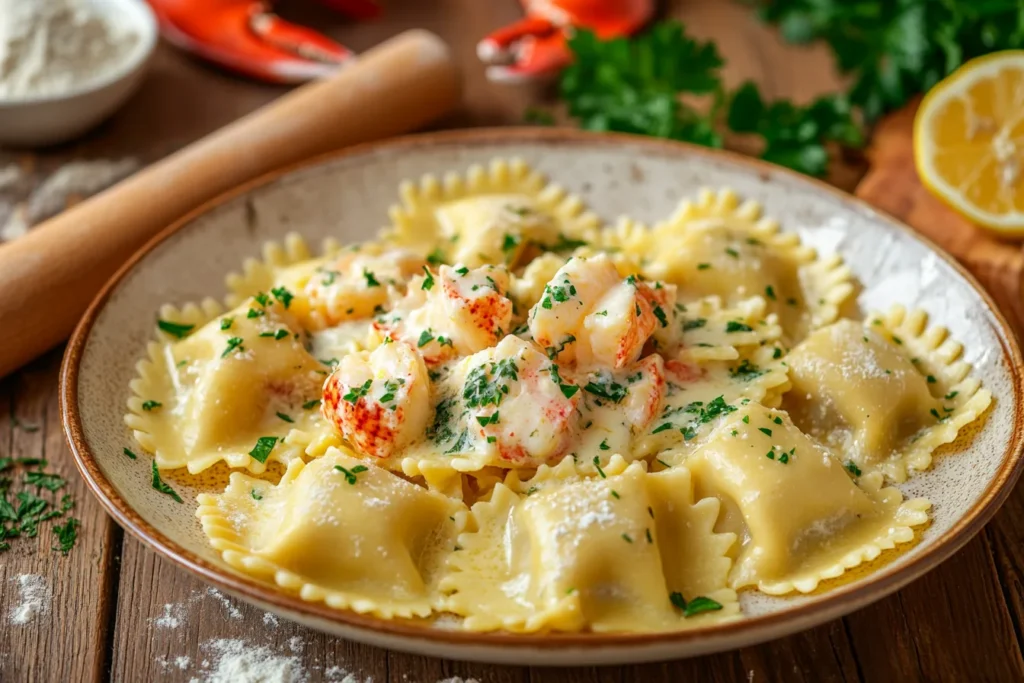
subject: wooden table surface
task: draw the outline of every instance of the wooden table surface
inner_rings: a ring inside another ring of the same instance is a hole
[[[61,431],[56,389],[61,350],[56,350],[0,383],[0,457],[45,457],[68,482],[82,526],[77,545],[67,557],[51,549],[53,537],[47,528],[35,539],[19,539],[0,559],[0,681],[201,681],[215,669],[220,640],[294,659],[311,681],[355,681],[431,683],[455,677],[487,683],[566,681],[885,681],[1022,680],[1021,623],[1024,611],[1024,494],[1018,490],[983,532],[945,564],[888,599],[818,628],[774,642],[702,658],[646,666],[573,669],[498,667],[412,656],[347,642],[275,618],[221,595],[153,553],[107,518],[79,479]],[[244,81],[203,66],[162,45],[146,84],[129,105],[89,138],[71,146],[30,155],[0,152],[0,165],[13,160],[32,171],[36,183],[61,164],[75,158],[134,156],[148,163],[275,97],[283,89]],[[543,87],[509,88],[486,83],[472,49],[478,36],[520,15],[515,0],[393,0],[384,20],[358,26],[307,3],[289,3],[286,15],[321,27],[355,49],[363,49],[405,28],[422,25],[447,38],[464,66],[468,93],[464,109],[444,123],[449,127],[518,123],[525,107],[551,94]],[[728,60],[727,81],[755,78],[768,96],[802,100],[839,87],[825,50],[787,47],[741,5],[715,0],[672,2],[664,11],[685,21],[694,33],[715,39]],[[20,599],[17,576],[41,575],[52,593],[47,611],[21,626],[8,617]],[[863,169],[841,164],[829,179],[844,189],[852,189]]]

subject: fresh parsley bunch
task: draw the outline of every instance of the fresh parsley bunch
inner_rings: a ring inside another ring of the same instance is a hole
[[[712,147],[722,147],[724,124],[736,132],[763,137],[763,158],[811,175],[823,175],[827,169],[828,155],[825,145],[830,141],[857,146],[862,142],[860,131],[852,117],[849,102],[842,96],[823,97],[806,107],[798,107],[787,101],[764,103],[754,83],[746,83],[734,93],[726,93],[719,74],[724,62],[713,42],[701,42],[687,35],[681,22],[669,21],[653,25],[647,32],[631,39],[600,40],[590,31],[579,29],[569,41],[575,61],[563,72],[560,87],[569,112],[586,130],[625,132],[685,141]],[[711,99],[703,108],[691,103],[694,96]]]
[[[849,94],[851,104],[860,108],[869,122],[907,102],[915,94],[925,92],[967,60],[994,51],[1024,47],[1024,2],[1020,0],[757,0],[762,18],[777,25],[786,41],[803,44],[821,38],[832,48],[839,70],[854,77],[854,83]]]
[[[579,119],[581,127],[588,130],[633,133],[686,141],[713,147],[722,146],[722,138],[714,125],[712,114],[720,108],[723,96],[719,70],[724,63],[713,43],[701,43],[686,35],[682,24],[672,21],[656,24],[643,34],[632,39],[620,38],[603,41],[589,30],[579,29],[568,41],[575,61],[563,71],[560,85],[562,98],[567,102],[570,115]],[[705,113],[681,100],[682,94],[711,95],[714,100],[710,112]]]

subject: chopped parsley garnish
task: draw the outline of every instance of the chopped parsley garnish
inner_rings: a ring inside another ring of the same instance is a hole
[[[55,525],[52,530],[57,537],[58,545],[51,548],[60,551],[65,557],[73,547],[77,538],[77,533],[80,523],[78,519],[74,518],[68,518],[64,525]]]
[[[628,392],[627,388],[611,380],[611,377],[598,377],[588,382],[584,387],[584,390],[596,396],[610,400],[615,403],[619,403],[627,396]]]
[[[958,391],[953,391],[943,397],[946,400],[951,400],[955,398],[958,394]]]
[[[568,399],[573,397],[579,390],[579,387],[575,385],[559,384],[559,387],[564,397]]]
[[[271,289],[271,292],[278,301],[283,305],[285,309],[288,309],[292,300],[295,296],[286,288],[282,286]]]
[[[712,267],[710,263],[701,263],[697,265],[697,269],[700,270],[706,270],[711,268]]]
[[[372,384],[372,379],[368,379],[359,387],[353,387],[343,396],[343,400],[353,404],[357,403],[359,399],[366,396]]]
[[[258,292],[253,298],[261,305],[259,306],[266,307],[270,300],[268,295],[262,292]]]
[[[462,267],[455,269],[455,271],[458,275],[463,276],[467,275],[469,271],[468,267],[462,266]]]
[[[856,477],[860,477],[863,471],[858,467],[856,463],[849,459],[844,466],[848,471]]]
[[[649,544],[653,544],[653,540],[651,532],[649,528],[647,528],[646,530],[645,528],[645,533],[647,541]]]
[[[152,463],[152,487],[159,492],[167,495],[179,503],[183,503],[183,501],[174,489],[160,479],[159,471],[155,459]]]
[[[628,543],[632,544],[633,542],[632,538],[631,538],[628,534],[625,533],[621,534],[621,538]]]
[[[432,265],[439,265],[444,263],[445,256],[439,247],[429,253],[426,258],[427,262]]]
[[[275,332],[263,332],[259,334],[259,337],[273,338],[276,340],[281,340],[289,336],[290,332],[286,329],[280,329]]]
[[[324,275],[321,280],[321,285],[326,287],[334,284],[336,278],[340,273],[337,271],[331,270],[323,271]]]
[[[350,469],[347,469],[339,465],[334,466],[334,470],[341,472],[345,475],[346,482],[351,485],[355,485],[358,481],[356,475],[368,471],[368,467],[360,464],[355,466]]]
[[[714,611],[723,609],[723,605],[713,599],[705,597],[696,597],[687,602],[681,593],[677,592],[671,592],[669,598],[672,605],[681,610],[686,618],[692,617],[705,612]]]
[[[157,323],[159,329],[179,339],[183,338],[194,329],[195,325],[193,324],[180,324],[158,319]]]
[[[599,445],[599,449],[603,451],[611,450],[610,449],[610,447],[607,442],[607,439],[604,439]]]
[[[600,461],[600,456],[594,456],[592,462],[601,478],[604,479],[607,477],[601,466]]]
[[[748,359],[744,359],[740,365],[730,370],[730,375],[735,378],[749,380],[761,375],[765,372],[749,361]]]
[[[663,329],[668,326],[668,321],[667,316],[663,309],[659,306],[655,306],[653,309],[653,313],[660,323]]]
[[[147,412],[151,411],[156,408],[162,407],[163,404],[161,402],[153,400],[147,400],[142,403],[142,409]]]
[[[664,423],[652,430],[652,434],[656,434],[661,432],[666,431],[672,428],[672,425],[669,423]]]
[[[892,338],[893,342],[894,342],[898,345],[902,345],[903,341],[898,337],[894,335]]]
[[[750,332],[753,328],[745,324],[738,321],[728,321],[726,327],[725,331],[728,333],[743,332]]]
[[[781,425],[783,422],[782,418],[778,416],[776,416],[773,420],[774,424]]]
[[[568,335],[557,347],[546,347],[545,351],[549,359],[555,359],[564,349],[567,345],[576,342],[576,338],[572,335]]]
[[[772,431],[771,429],[762,427],[763,428],[758,428],[759,431],[765,434],[770,437],[771,435],[772,437]]]
[[[421,286],[421,290],[431,290],[434,285],[435,281],[433,276],[429,270],[425,265],[423,268],[423,270],[426,276]]]
[[[733,258],[739,258],[739,252],[732,248],[726,248],[725,251],[726,254]]]
[[[37,490],[44,488],[51,492],[55,492],[64,486],[67,482],[63,478],[56,474],[47,473],[38,470],[26,472],[24,479],[24,483],[31,486],[35,486]]]
[[[548,248],[552,251],[563,251],[574,250],[581,247],[588,246],[589,243],[583,240],[569,238],[562,233],[559,233],[557,241]]]
[[[259,317],[265,315],[265,311],[253,308],[250,308],[247,313],[247,318],[251,319]]]
[[[481,364],[469,372],[464,386],[463,397],[469,408],[490,405],[499,405],[504,396],[509,393],[508,382],[518,381],[518,370],[514,359],[510,358],[495,362]]]
[[[940,415],[938,411],[934,408],[930,410],[930,414],[940,421],[944,421],[948,419],[948,415],[944,416]]]
[[[927,375],[926,379],[929,384],[933,384],[937,382],[936,378],[932,375]]]
[[[701,328],[705,326],[708,321],[704,318],[696,318],[698,319],[688,320],[684,321],[682,328],[684,332],[693,330]]]
[[[521,240],[518,236],[508,233],[503,235],[502,251],[507,253],[512,251],[520,244]]]
[[[294,423],[294,420],[288,415],[284,413],[280,412],[276,412],[276,416],[283,421],[290,423]]]
[[[437,339],[438,345],[442,347],[446,346],[454,348],[454,345],[451,339],[447,337],[438,335]]]
[[[559,303],[563,303],[568,301],[578,293],[575,287],[567,277],[562,284],[553,286],[549,284],[545,286],[544,295],[541,301],[541,307],[550,310],[552,307],[552,301]]]
[[[261,463],[265,463],[279,439],[279,437],[264,436],[258,438],[254,448],[248,453],[253,459]]]
[[[769,285],[765,289],[765,294],[770,300],[775,301],[776,299],[776,295],[773,286]]]
[[[433,341],[435,337],[430,329],[428,329],[423,331],[419,337],[417,345],[418,348],[421,348],[432,341]]]
[[[773,354],[773,359],[779,359],[782,355],[783,353],[781,348],[779,347],[775,347]]]
[[[137,455],[132,451],[126,447],[124,447],[123,450],[123,454],[133,460],[137,460]]]
[[[619,495],[617,491],[611,489],[610,494],[616,499],[621,499],[620,493]]]
[[[492,424],[497,424],[500,418],[499,416],[499,412],[496,412],[488,416],[476,416],[476,419],[480,426],[485,427]]]
[[[230,316],[220,319],[220,330],[227,330],[231,328],[234,322],[234,318]]]
[[[749,424],[749,415],[745,415],[742,419],[742,422],[746,423],[744,424]]]
[[[252,488],[250,494],[251,492],[251,496],[254,500],[258,501],[263,499],[263,495],[256,489]]]
[[[224,358],[234,351],[244,351],[243,340],[241,337],[232,337],[227,340],[227,346],[223,352],[221,357]]]
[[[797,306],[798,302],[796,298],[791,297],[787,299],[786,303],[791,306]]]

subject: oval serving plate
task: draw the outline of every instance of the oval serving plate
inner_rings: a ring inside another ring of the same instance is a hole
[[[828,186],[782,169],[727,153],[658,140],[551,129],[504,129],[434,133],[356,147],[256,181],[212,202],[166,230],[119,271],[93,303],[71,340],[62,368],[61,389],[63,424],[79,468],[94,494],[120,524],[166,558],[243,600],[314,628],[373,645],[436,656],[501,663],[545,665],[609,664],[677,658],[737,647],[782,636],[847,614],[900,588],[949,557],[983,527],[1008,494],[1020,472],[1023,448],[1021,354],[1006,322],[974,279],[951,259],[904,226]],[[240,269],[243,259],[259,256],[263,243],[297,230],[313,245],[330,235],[344,242],[368,238],[385,223],[400,181],[485,164],[494,157],[520,157],[580,197],[608,223],[623,213],[649,223],[669,215],[681,199],[694,196],[700,187],[731,187],[825,255],[840,251],[861,283],[857,302],[862,311],[883,310],[896,302],[923,309],[965,346],[965,358],[996,399],[976,429],[938,452],[934,466],[899,487],[909,496],[927,496],[933,503],[933,519],[918,542],[841,581],[827,582],[813,594],[778,599],[748,591],[741,595],[747,619],[684,632],[648,634],[480,634],[380,619],[309,603],[232,571],[208,544],[194,515],[196,491],[175,478],[184,506],[151,488],[148,457],[133,461],[121,453],[134,442],[122,419],[133,368],[153,334],[155,312],[165,301],[177,304],[225,294],[224,274]]]

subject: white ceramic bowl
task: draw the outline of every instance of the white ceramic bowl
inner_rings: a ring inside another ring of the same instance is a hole
[[[67,141],[84,133],[104,120],[123,104],[139,85],[158,38],[157,22],[154,13],[143,0],[86,0],[89,4],[133,29],[138,35],[138,41],[117,66],[100,78],[91,79],[65,94],[13,98],[0,96],[0,145],[23,147],[45,146]]]

